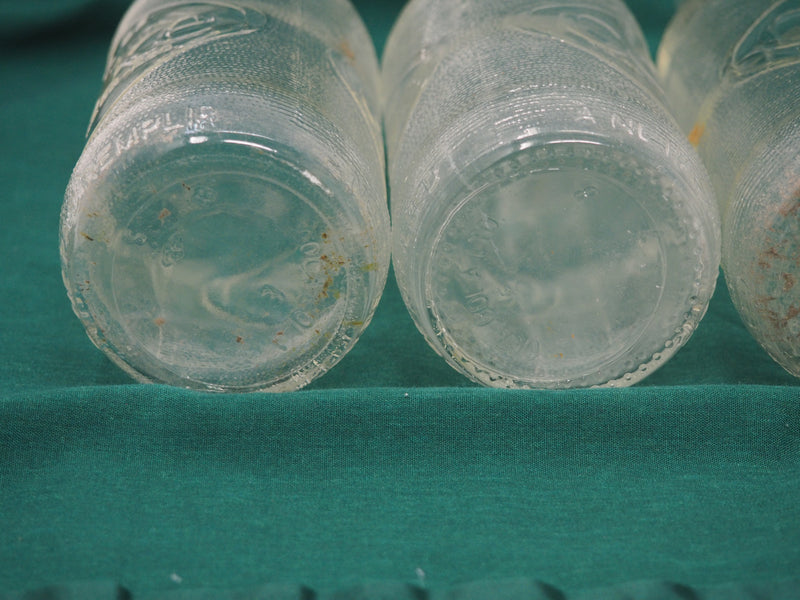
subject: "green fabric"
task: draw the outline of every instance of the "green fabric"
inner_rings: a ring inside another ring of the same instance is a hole
[[[281,395],[209,395],[133,383],[92,346],[71,310],[61,282],[57,240],[59,211],[66,182],[83,146],[85,127],[99,88],[107,48],[121,5],[110,0],[43,27],[31,21],[0,41],[0,176],[4,183],[0,251],[0,592],[47,598],[90,597],[89,588],[111,597],[122,589],[136,598],[188,598],[193,590],[272,589],[276,593],[333,595],[372,585],[430,591],[432,597],[473,598],[494,581],[544,581],[571,599],[593,589],[592,598],[622,598],[629,581],[678,581],[710,599],[743,582],[758,582],[786,598],[800,596],[790,580],[800,574],[800,395],[797,381],[774,364],[745,331],[722,283],[698,332],[677,356],[637,387],[618,391],[514,392],[478,388],[452,370],[429,349],[413,325],[391,280],[373,323],[351,354],[306,391]],[[380,49],[400,4],[364,1],[358,5]],[[641,1],[635,7],[654,47],[672,4]]]
[[[569,592],[631,580],[666,579],[698,585],[789,578],[800,564],[800,404],[778,387],[713,386],[699,396],[690,389],[655,388],[535,394],[483,389],[357,389],[345,396],[310,392],[270,396],[209,396],[151,386],[91,387],[8,397],[2,407],[7,420],[0,435],[0,512],[5,518],[0,556],[0,581],[7,587],[104,577],[142,595],[164,588],[239,587],[263,582],[302,583],[324,592],[370,580],[413,580],[435,589],[459,582],[530,575]]]

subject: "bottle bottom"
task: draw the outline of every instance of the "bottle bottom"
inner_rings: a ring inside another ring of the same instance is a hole
[[[578,142],[559,142],[522,149],[502,158],[473,178],[435,236],[423,283],[428,309],[428,341],[459,370],[480,383],[491,386],[560,388],[564,387],[633,384],[657,368],[685,342],[704,313],[718,272],[713,260],[713,246],[677,184],[631,154],[602,145]]]
[[[137,379],[210,390],[239,391],[297,389],[330,368],[347,352],[371,317],[388,264],[378,264],[375,234],[336,208],[335,193],[308,171],[294,166],[278,149],[221,140],[184,147],[164,156],[139,158],[119,176],[105,178],[91,194],[88,209],[73,232],[75,247],[65,266],[65,277],[75,305],[94,342]]]
[[[723,269],[733,302],[748,330],[773,359],[792,375],[800,378],[800,161],[794,148],[797,135],[788,135],[773,144],[767,144],[763,156],[753,161],[735,193],[723,226]]]

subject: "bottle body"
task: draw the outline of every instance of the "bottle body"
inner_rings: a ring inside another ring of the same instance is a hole
[[[137,379],[203,389],[236,391],[297,389],[327,370],[347,352],[370,320],[383,288],[389,261],[388,226],[379,120],[377,61],[370,40],[354,9],[345,0],[318,5],[304,1],[288,3],[248,0],[233,3],[159,2],[140,0],[128,10],[112,43],[103,91],[90,126],[89,140],[71,178],[62,212],[61,245],[63,276],[74,307],[94,343]]]
[[[390,36],[384,56],[385,122],[392,199],[393,259],[400,289],[417,325],[431,345],[461,372],[482,384],[509,387],[565,387],[633,384],[657,368],[687,340],[706,310],[718,269],[718,222],[706,175],[676,124],[657,99],[658,89],[641,32],[622,2],[576,2],[558,6],[543,2],[461,3],[445,0],[422,0],[409,4]]]
[[[723,225],[722,267],[734,303],[749,331],[773,358],[790,373],[800,377],[800,288],[794,286],[800,275],[800,152],[800,104],[800,9],[795,2],[727,1],[686,2],[666,31],[658,56],[659,71],[675,112],[707,166],[719,202]]]

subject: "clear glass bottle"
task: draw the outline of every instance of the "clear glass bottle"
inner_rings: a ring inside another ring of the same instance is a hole
[[[236,0],[217,2],[138,0],[126,13],[112,42],[102,91],[89,130],[89,138],[68,185],[61,221],[61,251],[64,279],[73,307],[94,343],[135,378],[212,391],[295,390],[329,369],[350,349],[370,320],[384,286],[389,260],[389,228],[379,101],[379,70],[371,38],[348,0]]]
[[[506,387],[616,386],[635,383],[664,363],[689,338],[705,312],[716,282],[719,260],[719,222],[708,179],[698,157],[662,103],[653,65],[640,29],[623,2],[614,0],[579,0],[557,3],[541,0],[411,0],[388,38],[383,64],[384,108],[393,227],[393,259],[399,286],[412,315],[428,342],[458,370],[481,384]]]
[[[788,1],[742,0],[694,0],[684,3],[664,34],[658,53],[658,70],[678,119],[707,166],[719,202],[722,219],[722,265],[731,297],[749,331],[775,360],[794,376],[800,376],[800,282],[800,4]]]

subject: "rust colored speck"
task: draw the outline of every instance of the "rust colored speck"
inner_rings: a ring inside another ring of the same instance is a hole
[[[80,232],[80,235],[89,241],[94,241],[94,238],[84,232]]]
[[[788,273],[782,273],[782,277],[784,282],[783,289],[784,292],[787,292],[793,288],[796,282],[795,278],[792,274]]]
[[[760,254],[758,264],[760,268],[765,269],[770,269],[772,266],[772,261],[778,259],[785,259],[786,257],[779,253],[775,246],[771,246]]]
[[[160,212],[158,216],[158,219],[163,222],[165,219],[171,215],[171,211],[167,208],[163,208]]]
[[[345,38],[339,45],[339,49],[350,62],[354,62],[356,57],[354,52]]]
[[[240,344],[243,343],[243,337],[239,335],[237,335],[236,338],[236,342]]]
[[[326,279],[321,290],[319,298],[328,297],[328,292],[330,287],[333,283],[333,278],[329,275]]]
[[[788,308],[786,315],[786,321],[790,320],[797,317],[800,313],[800,306],[796,306],[792,305]]]
[[[153,320],[154,324],[159,327],[163,326],[166,322],[166,320],[162,317],[160,317]]]
[[[784,217],[796,216],[800,207],[800,198],[796,197],[786,202],[786,203],[781,206],[779,210],[779,214]]]
[[[769,309],[764,308],[760,312],[761,316],[767,320],[771,325],[774,329],[778,330],[782,329],[786,325],[785,321],[780,318],[776,311]]]
[[[691,145],[696,148],[699,144],[704,134],[706,129],[705,124],[698,122],[693,127],[689,134],[688,139]]]

